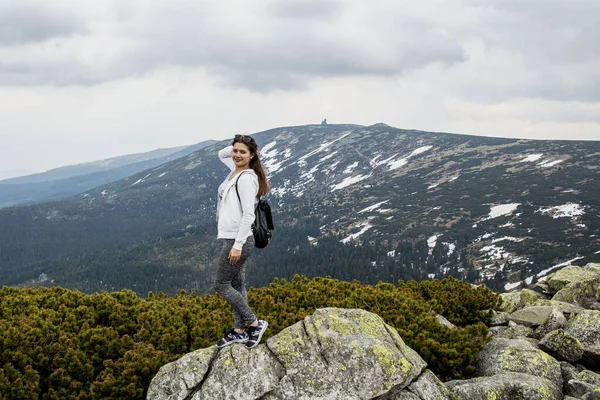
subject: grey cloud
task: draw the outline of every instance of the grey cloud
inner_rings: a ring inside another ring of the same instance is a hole
[[[111,57],[111,64],[87,65],[74,54],[68,54],[63,58],[41,61],[19,58],[19,54],[0,62],[0,84],[38,84],[42,83],[88,85],[145,73],[167,66],[201,67],[215,74],[226,84],[261,92],[276,90],[296,90],[305,88],[311,78],[320,77],[363,75],[380,76],[393,76],[434,63],[447,66],[466,60],[463,51],[456,39],[438,32],[432,24],[406,16],[387,23],[396,25],[393,30],[371,26],[343,26],[334,16],[339,3],[331,2],[319,6],[333,18],[326,24],[285,23],[282,19],[273,19],[273,7],[280,13],[291,13],[302,8],[305,16],[320,8],[314,1],[301,6],[299,2],[286,2],[281,5],[256,11],[254,16],[242,15],[242,22],[251,21],[251,26],[237,26],[235,16],[228,20],[219,9],[208,10],[189,2],[187,8],[164,7],[158,12],[143,15],[143,19],[135,20],[136,14],[130,9],[119,9],[114,12],[122,17],[115,25],[119,36],[129,39],[137,45]],[[20,69],[19,78],[15,79],[14,69]]]
[[[463,0],[432,14],[431,7],[405,2],[380,2],[365,6],[362,2],[340,1],[282,0],[270,2],[241,2],[235,7],[208,2],[182,1],[177,4],[158,2],[145,7],[146,3],[120,2],[114,7],[113,20],[107,21],[110,37],[131,43],[122,49],[117,46],[107,59],[97,63],[82,60],[75,51],[50,57],[53,50],[48,48],[37,58],[30,54],[26,57],[17,50],[3,50],[0,43],[0,84],[11,85],[90,85],[147,73],[164,67],[177,66],[205,69],[227,86],[239,87],[258,92],[305,89],[315,77],[379,76],[384,77],[408,75],[434,63],[443,66],[434,76],[419,75],[424,82],[450,92],[455,96],[485,102],[500,102],[516,98],[542,98],[591,102],[600,100],[600,2],[584,0],[565,2],[561,0],[508,0],[492,3],[481,0]],[[483,42],[482,56],[470,51],[469,43]],[[74,22],[65,32],[76,31],[82,27]],[[89,36],[104,33],[92,31]]]
[[[334,0],[293,0],[289,1],[279,1],[272,3],[268,6],[268,10],[273,16],[282,18],[312,20],[326,20],[336,16],[343,12],[343,5],[340,1]]]
[[[88,31],[84,21],[78,19],[67,12],[44,6],[44,3],[26,1],[4,2],[0,2],[0,45],[14,45],[23,43],[40,42],[48,40],[52,38],[68,36],[79,33],[85,33]]]

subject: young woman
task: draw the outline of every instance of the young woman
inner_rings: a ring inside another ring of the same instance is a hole
[[[232,144],[219,152],[219,159],[232,170],[218,189],[217,219],[218,225],[218,239],[224,244],[217,262],[217,271],[214,288],[234,309],[234,327],[216,344],[219,348],[235,343],[244,343],[250,348],[257,346],[268,325],[266,321],[258,319],[248,305],[245,286],[245,264],[254,246],[254,239],[251,227],[255,217],[254,211],[257,200],[270,190],[263,167],[258,156],[258,146],[252,137],[244,135],[235,135]]]

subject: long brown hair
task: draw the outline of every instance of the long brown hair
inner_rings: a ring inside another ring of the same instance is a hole
[[[259,187],[257,195],[257,199],[267,194],[270,190],[270,186],[266,177],[266,174],[263,165],[260,160],[258,154],[258,146],[254,139],[250,136],[246,135],[236,135],[232,142],[232,146],[236,143],[241,143],[248,147],[252,157],[249,164],[258,177]]]

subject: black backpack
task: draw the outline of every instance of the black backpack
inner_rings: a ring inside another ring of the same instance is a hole
[[[255,247],[260,248],[264,248],[269,244],[274,228],[270,204],[267,199],[259,199],[258,203],[255,208],[255,219],[252,225],[252,230],[255,242]],[[241,173],[236,180],[236,192],[241,206],[241,200],[237,186]]]

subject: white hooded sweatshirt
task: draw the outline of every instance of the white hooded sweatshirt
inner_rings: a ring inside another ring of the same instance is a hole
[[[218,152],[220,160],[230,169],[230,172],[224,181],[219,187],[218,194],[217,215],[218,229],[218,238],[231,239],[236,239],[233,248],[241,250],[247,239],[252,233],[251,226],[254,221],[255,217],[254,211],[257,200],[256,196],[259,188],[258,177],[252,169],[248,169],[234,175],[235,165],[231,157],[233,146],[229,146]],[[239,176],[237,187],[240,197],[237,196],[235,187],[238,176]]]

